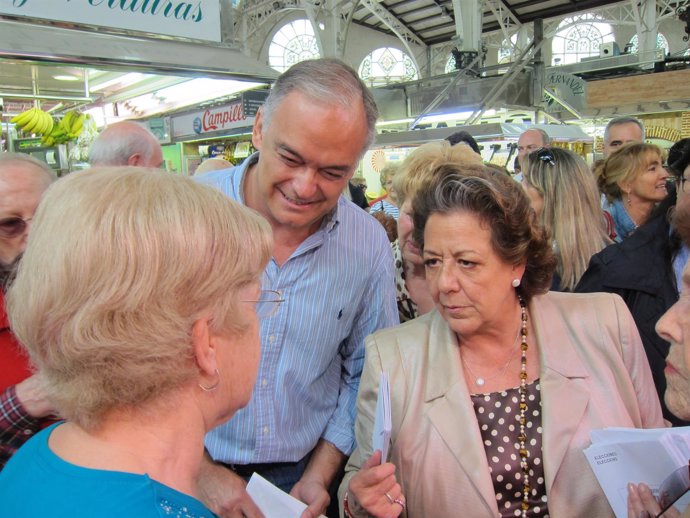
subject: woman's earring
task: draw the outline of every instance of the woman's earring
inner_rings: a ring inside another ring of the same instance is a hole
[[[512,287],[517,288],[520,286],[521,282],[521,280],[517,278],[514,278],[511,283]]]
[[[219,385],[221,380],[220,379],[220,374],[218,369],[216,367],[215,372],[215,374],[217,378],[216,382],[213,385],[209,386],[205,386],[200,383],[197,385],[205,392],[211,392],[216,389]]]

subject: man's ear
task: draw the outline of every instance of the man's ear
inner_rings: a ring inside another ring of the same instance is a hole
[[[142,157],[140,153],[136,153],[128,157],[127,165],[132,166],[138,166],[140,165],[142,161]]]
[[[192,326],[192,343],[196,361],[201,372],[210,376],[214,375],[218,367],[217,363],[216,346],[212,338],[210,329],[211,323],[211,318],[207,316],[197,319]]]
[[[263,139],[263,135],[262,135],[264,127],[263,114],[263,107],[258,109],[253,126],[252,133],[252,141],[253,145],[256,149],[260,151],[261,149]]]

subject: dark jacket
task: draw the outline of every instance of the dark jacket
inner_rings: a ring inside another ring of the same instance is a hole
[[[676,426],[684,426],[690,424],[675,417],[666,407],[663,396],[667,387],[664,373],[665,361],[670,345],[656,333],[655,326],[660,317],[679,299],[672,261],[681,243],[675,235],[669,236],[670,226],[667,215],[672,200],[664,201],[648,222],[620,243],[612,244],[592,257],[588,268],[575,288],[575,292],[606,292],[618,294],[624,299],[638,327],[662,406],[664,417]]]

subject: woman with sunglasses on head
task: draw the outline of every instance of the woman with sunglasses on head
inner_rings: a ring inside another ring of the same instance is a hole
[[[211,188],[159,170],[131,167],[84,170],[63,178],[48,189],[34,217],[31,238],[6,301],[12,326],[46,385],[49,397],[65,422],[48,427],[22,446],[0,473],[0,499],[3,515],[16,518],[85,516],[103,518],[109,517],[215,516],[202,502],[197,480],[204,453],[204,435],[249,403],[259,364],[258,316],[283,301],[273,293],[266,299],[260,290],[260,279],[272,251],[271,229],[264,219]]]
[[[25,249],[34,213],[44,192],[55,179],[55,173],[44,163],[28,155],[17,153],[0,153],[0,470],[19,447],[44,426],[52,422],[48,417],[53,411],[52,405],[47,401],[39,377],[31,375],[28,360],[10,329],[5,310],[5,293],[11,283],[17,266]]]
[[[622,297],[634,318],[641,336],[665,417],[675,426],[688,426],[690,422],[680,418],[669,411],[664,402],[666,383],[664,372],[669,344],[655,332],[654,327],[659,318],[677,301],[682,287],[681,273],[690,255],[686,246],[682,244],[671,223],[670,219],[677,197],[679,202],[690,192],[688,185],[683,179],[690,162],[690,139],[683,139],[670,148],[668,158],[668,169],[674,181],[669,184],[670,194],[655,207],[647,222],[622,242],[613,244],[593,256],[588,267],[575,289],[576,292],[606,292],[618,294]]]
[[[553,291],[572,291],[587,267],[591,257],[612,242],[607,235],[606,221],[602,215],[599,196],[594,178],[583,159],[570,151],[558,148],[543,148],[528,154],[523,162],[524,167],[522,185],[530,199],[538,220],[551,238],[553,250],[558,260],[552,286]]]
[[[606,159],[598,163],[594,169],[600,191],[605,194],[608,204],[606,208],[614,220],[616,236],[614,241],[619,242],[631,235],[634,231],[648,220],[655,206],[667,197],[667,179],[669,175],[663,165],[663,158],[661,149],[655,145],[643,143],[628,143],[619,148]]]
[[[365,361],[357,402],[356,448],[348,462],[340,493],[344,516],[371,517],[442,518],[460,516],[476,518],[541,517],[568,518],[611,517],[613,513],[582,451],[589,445],[592,429],[614,426],[646,428],[663,426],[660,407],[635,325],[620,298],[609,294],[581,295],[548,291],[556,262],[550,245],[521,186],[506,174],[481,166],[443,163],[417,191],[412,203],[415,242],[419,243],[435,310],[399,326],[379,331],[367,338]],[[391,433],[390,458],[383,458],[372,442],[381,372],[388,374],[390,389]]]

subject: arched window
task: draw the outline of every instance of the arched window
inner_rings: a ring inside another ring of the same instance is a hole
[[[517,44],[518,34],[516,33],[511,36],[510,41],[504,39],[501,45],[498,50],[497,61],[498,64],[502,64],[511,62],[513,58],[513,53]]]
[[[287,70],[291,66],[296,63],[309,59],[319,58],[320,54],[317,43],[313,27],[310,21],[306,19],[299,19],[285,25],[275,34],[269,47],[269,65],[280,72]]]
[[[669,45],[666,37],[662,33],[658,32],[656,40],[656,50],[663,50],[665,55],[669,53]],[[629,40],[629,51],[633,54],[637,54],[639,50],[639,42],[638,35],[636,34]]]
[[[586,57],[599,56],[599,50],[602,43],[615,41],[611,25],[591,14],[586,14],[577,16],[565,18],[560,24],[557,32],[552,41],[552,65],[575,63]]]
[[[378,86],[398,82],[410,81],[418,79],[418,72],[410,56],[398,49],[388,47],[384,47],[375,50],[364,58],[359,68],[359,74],[362,80],[370,86]]]

